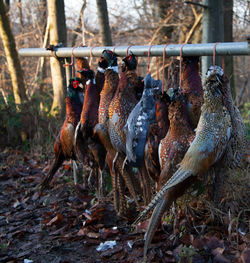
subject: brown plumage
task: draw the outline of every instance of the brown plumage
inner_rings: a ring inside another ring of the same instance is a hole
[[[147,141],[145,146],[144,159],[146,169],[148,174],[154,182],[158,182],[159,178],[160,171],[160,167],[158,155],[158,149],[160,141],[160,130],[157,124],[155,123],[151,125],[150,126],[147,137]]]
[[[93,130],[94,126],[98,123],[98,110],[100,98],[100,93],[102,89],[102,86],[100,86],[96,85],[92,79],[89,79],[89,80],[85,88],[85,97],[83,106],[80,119],[82,135],[84,139],[92,136],[93,134]]]
[[[158,185],[160,187],[165,184],[171,174],[175,173],[176,165],[182,161],[184,155],[189,147],[194,138],[195,134],[190,125],[188,121],[187,107],[184,98],[179,97],[176,101],[172,102],[169,107],[169,112],[168,117],[169,115],[170,126],[168,132],[165,137],[161,140],[159,148],[161,168],[166,171],[161,173],[159,178]]]
[[[105,148],[98,138],[94,133],[94,128],[98,121],[98,114],[100,97],[100,93],[103,88],[105,77],[104,73],[105,69],[108,65],[103,58],[100,58],[98,70],[94,80],[94,72],[91,70],[86,70],[84,69],[80,70],[81,75],[88,79],[85,92],[85,97],[84,104],[82,109],[80,121],[78,126],[77,126],[75,138],[75,146],[77,155],[79,160],[83,161],[87,161],[93,171],[95,178],[97,194],[100,199],[104,194],[103,179],[102,172],[105,166],[106,151]]]
[[[167,95],[165,91],[163,94],[159,95],[156,99],[156,122],[159,128],[160,128],[159,133],[160,131],[159,136],[160,140],[164,138],[169,128],[168,108],[168,107],[170,103],[170,99],[168,95]]]
[[[182,96],[173,101],[168,108],[169,112],[170,127],[167,134],[160,144],[160,148],[165,150],[161,153],[161,160],[162,170],[158,182],[158,189],[168,181],[177,169],[177,165],[181,162],[184,156],[195,136],[195,135],[188,121],[186,102]],[[176,198],[182,195],[184,190],[190,185],[186,183],[174,188],[173,188],[157,206],[156,210],[153,214],[150,221],[147,232],[144,249],[146,251],[161,220],[163,214],[167,207],[169,207]]]
[[[184,57],[183,60],[183,64],[184,68],[182,76],[182,82],[183,84],[181,88],[183,93],[187,97],[188,105],[188,117],[191,125],[194,130],[197,126],[199,119],[201,111],[201,107],[203,103],[203,92],[200,75],[199,74],[199,57]]]
[[[204,103],[202,107],[200,119],[197,128],[195,137],[179,165],[178,169],[155,196],[145,210],[139,216],[136,221],[137,222],[143,218],[154,207],[155,207],[148,230],[146,237],[147,242],[145,243],[144,252],[144,257],[146,259],[147,249],[152,237],[152,231],[158,223],[158,219],[164,210],[169,207],[170,203],[169,201],[171,198],[171,202],[184,193],[184,192],[198,175],[202,175],[205,173],[223,157],[230,137],[231,123],[231,119],[228,112],[223,105],[221,87],[222,69],[216,66],[216,69],[213,73],[213,68],[209,69],[206,82],[206,86],[204,88]]]
[[[67,91],[67,95],[65,100],[66,104],[66,117],[62,127],[54,143],[54,152],[55,156],[48,173],[46,177],[42,180],[41,185],[41,191],[48,187],[51,180],[58,169],[62,164],[66,160],[71,159],[75,160],[74,143],[74,135],[76,126],[80,119],[80,116],[83,104],[83,95],[82,97],[83,89],[79,86],[76,88],[73,87],[73,81],[72,79]],[[77,81],[83,88],[83,82],[82,84],[79,78]]]
[[[48,173],[46,177],[42,180],[41,185],[41,190],[47,188],[54,175],[64,161],[70,159],[75,160],[74,141],[74,137],[75,129],[80,119],[81,112],[83,104],[84,98],[84,94],[83,94],[85,87],[86,79],[81,77],[82,76],[77,72],[77,78],[71,79],[68,87],[65,101],[66,103],[66,113],[65,120],[56,139],[54,143],[54,152],[55,156]],[[89,64],[87,59],[83,58],[76,58],[77,65],[77,69],[85,68],[89,69]],[[74,178],[75,182],[76,184],[76,178]]]
[[[241,115],[238,109],[235,105],[232,98],[230,84],[228,78],[224,75],[222,81],[221,79],[222,84],[222,88],[221,88],[223,96],[223,102],[229,113],[231,118],[232,126],[232,130],[231,134],[230,139],[221,162],[215,166],[215,180],[214,178],[212,197],[216,205],[218,205],[222,196],[222,192],[223,188],[224,178],[227,174],[229,168],[232,169],[239,167],[246,147],[246,127]]]
[[[102,123],[103,124],[107,127],[107,122],[109,118],[109,106],[115,94],[117,87],[118,87],[119,79],[118,73],[111,69],[107,69],[105,73],[105,80],[103,89],[101,92],[100,97],[100,101],[98,115],[98,123]]]
[[[160,142],[166,135],[169,128],[168,109],[170,102],[170,98],[165,91],[163,94],[158,94],[156,97],[156,105],[155,103],[156,111],[156,125],[153,125],[149,132],[148,140],[145,149],[145,164],[148,172],[152,179],[157,183],[158,183],[161,170],[160,161],[160,157],[159,146]],[[173,59],[170,64],[168,68],[167,88],[172,90],[172,94],[178,90],[179,82],[179,60]]]
[[[98,123],[95,127],[94,131],[95,135],[99,138],[101,142],[104,146],[107,152],[106,159],[110,172],[112,185],[114,207],[117,213],[121,216],[125,215],[126,213],[126,205],[125,194],[124,196],[125,190],[124,181],[121,175],[122,169],[122,161],[117,161],[116,169],[114,171],[113,163],[114,157],[115,159],[116,152],[111,143],[110,140],[107,128],[102,124]]]
[[[111,102],[109,108],[109,130],[111,141],[115,149],[120,152],[126,153],[125,145],[126,143],[126,136],[123,128],[126,123],[129,114],[137,103],[135,88],[138,82],[137,76],[134,71],[127,70],[126,72],[122,72],[120,79],[119,84],[114,97]]]
[[[161,169],[159,161],[159,154],[158,150],[160,141],[164,138],[169,128],[168,110],[169,102],[170,104],[170,99],[168,95],[164,92],[163,94],[159,94],[156,98],[155,106],[156,110],[156,123],[151,125],[148,134],[147,142],[145,146],[145,152],[144,156],[145,160],[145,165],[148,173],[153,180],[153,181],[158,182]]]
[[[123,184],[122,179],[118,179],[118,174],[114,172],[113,165],[113,161],[115,157],[116,152],[111,143],[109,134],[108,130],[109,120],[109,106],[115,94],[119,81],[119,76],[117,72],[114,67],[117,67],[117,59],[115,54],[109,51],[104,54],[104,56],[110,59],[110,63],[112,66],[106,70],[105,75],[105,80],[103,89],[100,95],[100,101],[98,115],[98,123],[95,127],[94,131],[95,137],[98,137],[100,141],[104,146],[107,152],[106,160],[109,167],[112,183],[114,204],[115,210],[122,215],[126,213],[126,203],[123,195],[119,191],[119,183],[121,187]]]
[[[123,128],[126,123],[129,114],[137,103],[136,94],[136,88],[139,84],[138,78],[134,68],[130,69],[125,60],[133,56],[130,55],[124,59],[125,63],[124,62],[118,87],[109,107],[109,120],[108,129],[111,142],[114,148],[117,152],[117,159],[114,160],[114,168],[116,169],[116,162],[122,160],[122,163],[125,159],[126,147],[126,136]],[[139,184],[133,173],[125,171],[122,175],[126,185],[136,204],[138,209],[140,208],[136,195]],[[117,164],[120,168],[121,164]],[[131,169],[127,167],[126,169]]]
[[[238,167],[239,165],[245,150],[246,146],[246,127],[243,119],[238,108],[235,105],[233,101],[229,80],[225,75],[222,81],[223,102],[229,113],[231,117],[232,125],[232,133],[230,139],[225,156],[224,157],[225,166],[232,168],[232,169]]]

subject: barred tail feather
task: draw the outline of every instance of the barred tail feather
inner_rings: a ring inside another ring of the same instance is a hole
[[[148,247],[149,247],[155,232],[160,222],[160,220],[166,208],[167,202],[164,198],[160,200],[156,206],[151,217],[150,221],[146,234],[145,238],[144,251],[144,257],[143,255],[144,260],[144,262],[147,257],[147,253]]]
[[[81,122],[79,121],[76,127],[75,131],[74,142],[74,146],[76,146],[77,140],[77,139],[79,135],[81,124]]]
[[[166,183],[161,189],[155,196],[144,210],[142,211],[133,224],[135,225],[139,223],[142,219],[146,217],[148,214],[158,203],[166,194],[168,190],[169,189],[178,184],[182,182],[193,174],[192,173],[191,171],[186,171],[184,170],[180,167],[175,173]]]
[[[81,122],[79,122],[75,130],[74,143],[74,150],[75,156],[79,162],[83,162],[84,157],[83,153],[86,146],[86,144],[83,139],[81,132]]]

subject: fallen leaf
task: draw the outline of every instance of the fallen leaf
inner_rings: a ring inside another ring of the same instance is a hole
[[[226,257],[221,254],[218,254],[214,257],[213,262],[216,263],[230,263],[231,261],[226,258]]]
[[[21,201],[24,203],[26,203],[30,198],[31,197],[27,197]]]
[[[223,248],[224,248],[224,242],[216,237],[217,236],[206,236],[206,245],[212,250],[218,248],[218,247]]]
[[[19,239],[23,237],[26,232],[25,230],[18,230],[16,231],[12,233],[11,232],[12,237],[15,237]]]
[[[185,233],[184,233],[180,239],[180,242],[188,246],[191,245],[192,241],[193,236],[192,238],[192,236]]]
[[[94,246],[92,245],[96,246],[99,245],[100,241],[98,239],[88,238],[88,236],[84,242],[84,245],[89,246]]]
[[[106,258],[110,257],[119,252],[122,251],[123,247],[121,246],[116,246],[118,247],[114,247],[113,249],[110,249],[101,253],[101,257],[105,257]]]
[[[86,212],[82,213],[82,215],[84,215],[88,220],[92,220],[92,217]]]
[[[106,239],[111,236],[116,235],[120,232],[119,231],[116,227],[116,229],[111,228],[113,229],[102,229],[101,231],[101,235],[103,239]]]
[[[64,227],[58,229],[54,231],[49,233],[49,235],[56,235],[64,233],[63,232],[66,228],[66,226],[62,226]]]
[[[225,249],[220,247],[218,247],[212,250],[212,254],[215,256],[218,254],[223,254],[223,253]]]
[[[19,200],[16,200],[16,201],[13,205],[14,208],[16,208],[21,204]]]
[[[59,214],[52,219],[45,225],[49,226],[56,225],[60,224],[63,220],[63,215],[61,214]]]
[[[34,201],[38,199],[40,195],[39,194],[38,192],[35,192],[32,197],[33,202]]]
[[[147,221],[140,222],[136,227],[136,231],[140,232],[141,231],[145,232],[147,229],[149,224],[149,220],[145,220]]]
[[[101,236],[100,235],[99,233],[92,232],[88,232],[87,235],[87,237],[97,239]]]
[[[242,263],[250,263],[250,249],[249,248],[245,250],[242,252],[240,259],[241,257]]]
[[[84,236],[89,232],[87,228],[84,227],[82,228],[78,231],[77,236]]]

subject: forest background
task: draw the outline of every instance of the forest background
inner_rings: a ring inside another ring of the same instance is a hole
[[[39,195],[37,188],[48,171],[53,157],[53,144],[65,117],[65,101],[66,81],[64,64],[71,61],[57,58],[20,57],[17,52],[22,48],[37,48],[61,44],[70,48],[85,45],[90,47],[105,46],[118,46],[195,43],[210,42],[250,41],[250,1],[244,0],[134,0],[128,1],[91,0],[0,0],[0,190],[0,262],[23,262],[26,258],[36,262],[137,262],[143,253],[143,238],[147,225],[143,224],[133,231],[127,221],[117,217],[110,200],[111,182],[106,183],[109,193],[106,202],[96,203],[94,192],[74,185],[70,162],[65,162],[51,183],[51,188]],[[219,209],[207,199],[210,184],[204,181],[207,187],[197,186],[199,190],[196,196],[191,192],[178,201],[176,208],[171,209],[164,219],[167,227],[157,232],[153,250],[148,255],[155,262],[224,262],[247,263],[250,257],[249,243],[250,239],[249,188],[250,126],[250,56],[225,57],[225,71],[230,78],[230,82],[236,104],[239,108],[246,124],[248,132],[248,143],[243,162],[244,169],[233,170],[229,175],[225,171],[224,193]],[[101,253],[96,251],[96,246],[108,239],[114,239],[118,242],[115,248]],[[139,74],[144,77],[148,69],[148,57],[139,57]],[[150,58],[151,75],[156,78],[156,58]],[[86,165],[80,172],[86,176],[90,171]],[[96,69],[98,58],[93,58],[92,69]],[[166,58],[167,66],[173,58]],[[203,22],[209,15],[210,23]],[[164,78],[160,70],[160,79]],[[201,246],[197,254],[197,245]],[[135,215],[134,211],[130,219]],[[212,8],[203,7],[208,5]]]
[[[118,4],[113,1],[78,1],[14,0],[12,1],[1,1],[5,7],[17,50],[21,48],[44,47],[61,42],[65,46],[71,47],[80,45],[93,46],[102,46],[109,45],[120,46],[176,43],[203,43],[204,33],[202,37],[203,23],[203,4],[207,2],[214,5],[216,10],[220,11],[217,21],[218,29],[214,34],[214,42],[221,41],[245,41],[250,28],[250,1],[243,0],[227,1],[195,1],[196,5],[190,1],[177,0],[165,1],[140,0],[128,1],[123,1]],[[63,79],[57,78],[56,67],[50,67],[50,58],[20,57],[13,58],[20,61],[21,67],[21,81],[15,84],[12,77],[7,54],[3,46],[3,41],[0,41],[0,144],[1,148],[9,146],[30,150],[34,150],[46,155],[52,152],[52,143],[58,132],[64,117],[64,99],[66,87],[65,75],[63,71],[60,74]],[[236,102],[249,128],[249,98],[250,93],[249,88],[250,79],[249,75],[250,61],[249,56],[236,56],[229,59],[226,70],[231,79]],[[140,73],[143,77],[147,71],[147,58],[139,58]],[[151,67],[154,77],[155,73],[155,59],[151,59]],[[66,61],[60,60],[60,68]],[[97,65],[94,57],[93,68]],[[53,22],[53,11],[56,18]],[[55,36],[56,29],[60,34]],[[219,27],[222,33],[218,34]],[[15,61],[14,65],[20,63]]]

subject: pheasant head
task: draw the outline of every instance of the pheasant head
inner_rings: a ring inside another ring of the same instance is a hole
[[[206,76],[206,82],[204,88],[204,104],[213,111],[214,110],[216,109],[218,105],[222,105],[222,92],[221,92],[223,77],[223,71],[221,67],[217,66],[213,67],[212,65],[208,70]]]
[[[117,66],[117,55],[113,52],[110,50],[103,50],[101,57],[102,58],[101,63],[102,64],[104,64],[104,67],[107,63],[108,67],[113,67]]]
[[[77,57],[76,60],[76,65],[77,71],[76,75],[78,78],[82,78],[80,72],[79,74],[79,70],[84,69],[90,69],[89,63],[87,59],[88,58],[82,57]],[[83,78],[82,80],[85,82],[85,81]]]
[[[122,69],[123,73],[125,70],[136,70],[137,66],[137,62],[135,57],[133,53],[131,53],[131,54],[127,56],[125,58],[124,57],[122,61],[123,61]]]

